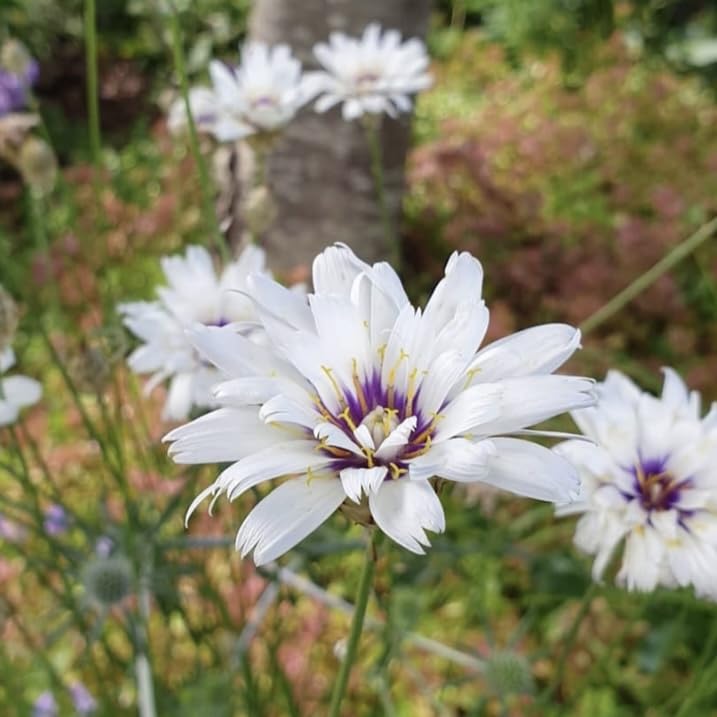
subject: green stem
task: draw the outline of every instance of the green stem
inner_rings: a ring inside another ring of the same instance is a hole
[[[374,117],[364,123],[370,154],[370,166],[375,189],[379,205],[380,214],[385,240],[389,249],[391,261],[396,271],[400,271],[401,263],[401,249],[399,239],[393,228],[386,193],[382,151],[379,130],[379,125]]]
[[[580,324],[580,328],[584,334],[593,330],[608,320],[622,309],[631,301],[705,242],[712,237],[717,229],[717,216],[701,227],[693,234],[679,244],[653,266],[641,275],[588,318]]]
[[[172,7],[170,14],[172,41],[173,61],[180,85],[180,90],[186,113],[190,147],[199,174],[203,216],[206,230],[213,238],[222,261],[226,263],[230,260],[228,246],[218,227],[214,205],[212,183],[200,147],[197,129],[191,109],[188,78],[184,58],[182,37],[178,14],[176,8]]]
[[[351,668],[355,659],[358,645],[362,631],[372,580],[374,568],[374,541],[370,538],[367,547],[364,564],[360,578],[350,633],[345,656],[340,668],[333,690],[329,711],[329,717],[339,717],[341,704],[346,690]]]
[[[96,14],[95,0],[85,0],[84,28],[85,40],[86,74],[86,87],[89,129],[90,148],[93,165],[97,171],[101,165],[101,142],[98,85],[97,51]]]
[[[699,705],[704,693],[714,689],[714,681],[717,671],[717,662],[713,657],[717,648],[717,616],[713,617],[712,629],[705,643],[703,651],[696,668],[693,672],[694,677],[676,697],[672,704],[676,703],[681,705],[675,713],[675,717],[685,717],[690,714],[693,705]],[[708,667],[709,660],[713,663]]]

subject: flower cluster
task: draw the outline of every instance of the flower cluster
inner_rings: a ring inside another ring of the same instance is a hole
[[[150,392],[163,381],[170,379],[170,386],[162,416],[168,420],[185,420],[193,407],[207,407],[213,404],[210,388],[221,378],[221,372],[201,358],[187,337],[186,330],[194,324],[209,326],[231,325],[232,329],[250,335],[256,318],[254,306],[244,293],[249,275],[265,272],[265,253],[257,247],[248,246],[238,259],[230,263],[218,275],[207,250],[199,246],[190,246],[183,256],[164,257],[161,262],[167,285],[157,289],[157,301],[124,303],[118,307],[128,329],[144,342],[130,355],[129,368],[138,373],[152,373],[145,390]]]
[[[700,395],[690,391],[674,371],[667,369],[661,398],[640,391],[628,378],[616,371],[611,372],[599,389],[599,405],[573,412],[573,417],[584,434],[595,443],[573,440],[558,445],[555,450],[578,468],[582,479],[580,501],[559,510],[563,513],[582,513],[575,536],[575,544],[585,552],[596,555],[592,574],[596,580],[600,579],[619,545],[624,542],[624,551],[617,581],[631,590],[652,591],[656,586],[679,587],[692,586],[699,596],[717,599],[717,403],[704,418],[700,418]]]
[[[256,564],[270,562],[300,542],[345,502],[364,505],[374,523],[397,543],[418,554],[430,543],[425,531],[443,532],[445,516],[430,479],[436,477],[458,482],[482,481],[524,496],[563,503],[575,496],[578,485],[574,467],[550,450],[512,435],[564,411],[593,405],[593,383],[587,378],[551,375],[579,346],[580,332],[566,325],[547,325],[524,331],[479,349],[488,326],[488,311],[481,297],[482,267],[469,254],[454,254],[424,311],[411,305],[396,273],[384,262],[369,267],[344,246],[334,246],[317,256],[313,268],[314,293],[306,300],[261,274],[250,275],[247,284],[266,338],[260,346],[228,327],[194,326],[190,338],[204,358],[230,377],[213,392],[220,408],[167,434],[171,454],[178,463],[231,462],[212,485],[200,493],[188,511],[190,515],[205,497],[227,495],[231,501],[265,480],[288,478],[253,509],[237,533],[236,543],[243,556],[253,550]]]
[[[271,134],[283,128],[307,102],[316,99],[315,110],[321,113],[338,104],[343,103],[342,115],[348,121],[365,114],[387,114],[393,117],[412,108],[410,96],[430,86],[431,80],[427,72],[428,60],[424,44],[416,38],[403,43],[400,34],[393,29],[382,33],[380,26],[374,23],[368,26],[359,39],[338,32],[331,35],[328,43],[317,43],[313,52],[323,70],[303,73],[299,62],[285,44],[271,47],[259,42],[247,43],[242,50],[240,66],[232,67],[218,61],[210,63],[211,87],[195,87],[189,93],[190,110],[198,128],[211,134],[220,142],[229,142],[260,134]],[[168,121],[171,130],[180,130],[186,123],[186,110],[183,101],[179,100],[171,106]]]

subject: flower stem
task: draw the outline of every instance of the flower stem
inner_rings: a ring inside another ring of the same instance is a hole
[[[711,238],[717,229],[717,216],[701,227],[693,234],[679,244],[649,269],[637,278],[630,284],[584,321],[580,326],[581,331],[585,334],[595,329],[617,313],[636,297],[710,238]]]
[[[376,118],[370,118],[364,123],[370,154],[370,164],[372,176],[377,197],[384,236],[390,252],[391,262],[396,270],[400,272],[401,262],[401,249],[399,240],[393,228],[386,194],[382,151],[379,130],[379,124]]]
[[[713,617],[712,629],[704,644],[704,648],[691,680],[675,697],[667,706],[675,706],[675,717],[685,717],[690,714],[694,705],[699,705],[705,693],[709,694],[714,687],[714,680],[717,675],[717,663],[713,659],[717,645],[717,617]],[[713,660],[711,666],[709,660]]]
[[[329,717],[339,717],[341,704],[345,693],[351,668],[355,659],[358,645],[361,634],[373,576],[374,566],[374,540],[369,539],[355,603],[355,609],[345,656],[340,668],[333,690],[329,711]]]
[[[213,237],[220,256],[223,262],[228,262],[230,257],[227,244],[218,227],[213,197],[213,186],[200,148],[197,130],[190,104],[188,78],[184,58],[182,37],[177,9],[172,5],[170,17],[172,41],[173,61],[180,85],[180,91],[183,101],[187,118],[187,123],[190,147],[199,175],[203,215],[206,231]]]
[[[96,24],[96,11],[95,0],[85,0],[84,26],[85,42],[86,74],[86,87],[88,114],[90,147],[92,162],[96,171],[100,169],[101,159],[101,142],[99,113]]]

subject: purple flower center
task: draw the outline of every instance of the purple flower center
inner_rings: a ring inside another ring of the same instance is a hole
[[[321,440],[320,449],[337,459],[330,465],[337,473],[345,468],[372,468],[383,465],[389,470],[386,479],[402,477],[408,470],[408,461],[421,455],[429,450],[437,421],[437,416],[423,416],[420,410],[413,408],[420,389],[412,391],[410,380],[408,393],[397,392],[392,385],[384,386],[379,373],[375,372],[366,380],[360,380],[355,370],[353,378],[353,389],[340,388],[333,378],[330,369],[324,369],[333,384],[342,410],[337,413],[330,411],[320,399],[315,399],[317,410],[325,420],[338,428],[353,442],[362,448],[362,456],[346,449],[328,444],[326,440]],[[381,456],[376,454],[384,440],[404,421],[415,417],[415,426],[409,433],[407,443],[387,452],[383,451]],[[365,441],[357,439],[356,432],[364,426],[373,440],[374,448],[368,447]]]
[[[682,489],[688,487],[691,483],[690,479],[678,479],[667,468],[667,458],[642,460],[629,470],[634,479],[633,488],[634,492],[633,497],[640,501],[643,508],[648,512],[670,510],[678,503]]]

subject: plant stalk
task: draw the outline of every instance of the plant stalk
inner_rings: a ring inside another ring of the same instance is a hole
[[[86,89],[88,113],[89,133],[91,158],[96,171],[100,170],[101,160],[101,145],[100,122],[98,86],[97,49],[96,14],[96,7],[95,0],[85,0],[84,26],[86,69]]]
[[[363,626],[374,570],[374,540],[369,538],[355,603],[355,608],[345,656],[342,662],[333,690],[329,711],[329,717],[339,717],[341,705],[346,689],[351,669],[356,657],[357,650]]]
[[[402,258],[399,238],[394,230],[387,199],[381,142],[379,130],[379,124],[375,117],[364,122],[370,154],[370,166],[378,203],[385,240],[388,246],[392,264],[396,271],[400,271]]]
[[[223,262],[227,263],[230,259],[228,246],[218,227],[213,197],[213,185],[203,156],[201,152],[196,124],[191,109],[188,78],[184,57],[182,36],[177,9],[173,5],[170,14],[173,59],[174,65],[180,84],[180,91],[186,112],[190,149],[199,174],[203,218],[206,231],[214,240],[216,247]]]
[[[581,330],[585,334],[593,330],[604,323],[625,307],[631,301],[705,242],[712,237],[717,229],[717,216],[701,227],[694,233],[675,247],[654,265],[635,280],[579,325]]]

